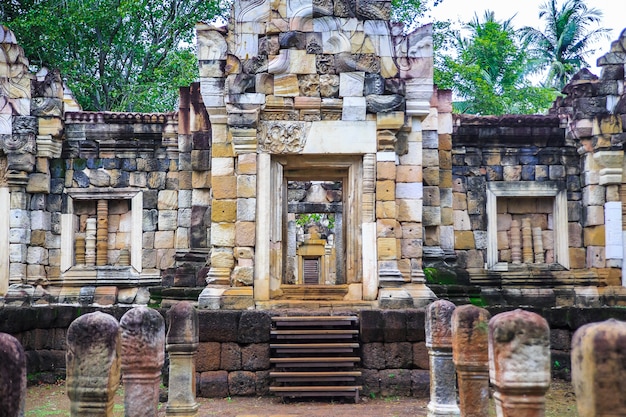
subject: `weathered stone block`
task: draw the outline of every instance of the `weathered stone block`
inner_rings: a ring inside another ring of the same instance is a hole
[[[385,369],[385,344],[378,342],[373,343],[366,343],[362,345],[362,354],[363,366],[368,369]]]
[[[265,343],[260,344],[249,344],[241,348],[242,362],[242,369],[246,371],[251,371],[266,370],[270,368],[270,354],[269,345]]]
[[[224,398],[229,396],[228,383],[228,372],[223,370],[203,372],[200,375],[198,395],[205,398]]]

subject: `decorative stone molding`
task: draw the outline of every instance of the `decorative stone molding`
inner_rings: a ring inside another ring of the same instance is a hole
[[[36,139],[37,156],[44,158],[60,158],[62,149],[62,142],[53,139],[52,135],[38,135]]]
[[[307,137],[310,127],[310,123],[304,122],[275,122],[265,121],[260,124],[259,146],[263,152],[274,154],[279,154],[298,153],[302,152],[305,146]]]
[[[600,168],[599,173],[599,184],[602,185],[622,184],[622,178],[624,155],[624,150],[604,150],[602,151],[596,151],[593,155],[594,160]]]

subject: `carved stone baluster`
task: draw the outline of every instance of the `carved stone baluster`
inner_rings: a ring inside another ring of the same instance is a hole
[[[101,266],[108,264],[108,200],[98,200],[97,207],[97,220],[96,243],[96,265]]]
[[[96,263],[96,218],[88,218],[86,222],[85,243],[85,265],[90,266],[94,266]]]
[[[521,233],[520,224],[518,220],[513,220],[511,223],[510,236],[511,260],[513,264],[521,264],[522,259],[521,238]]]
[[[532,229],[534,249],[534,253],[535,263],[545,263],[545,256],[543,246],[542,231],[540,227],[536,227]]]
[[[524,218],[522,221],[522,246],[523,262],[526,264],[530,264],[534,263],[532,238],[531,223],[529,218]]]
[[[75,237],[75,265],[85,265],[85,257],[86,245],[85,236],[82,234],[77,234]]]

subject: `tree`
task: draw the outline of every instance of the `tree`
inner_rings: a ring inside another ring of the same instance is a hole
[[[539,18],[545,21],[544,29],[540,30],[530,27],[523,28],[522,33],[531,45],[531,52],[538,62],[538,69],[543,70],[548,69],[544,85],[554,87],[560,90],[564,87],[572,76],[581,69],[590,66],[585,62],[585,57],[594,52],[589,46],[595,42],[608,36],[609,31],[604,28],[591,28],[600,23],[602,12],[594,8],[588,8],[583,0],[567,0],[559,7],[556,0],[549,0],[540,6],[539,13]]]
[[[0,5],[0,21],[14,31],[34,69],[43,66],[59,69],[79,102],[85,110],[104,111],[170,111],[174,109],[179,86],[188,84],[197,78],[197,65],[193,46],[194,26],[197,21],[207,21],[224,12],[218,1],[194,0],[13,0]]]
[[[422,18],[426,17],[431,9],[441,4],[445,0],[392,0],[391,3],[392,12],[391,17],[392,21],[401,22],[405,24],[405,28],[409,31],[414,28]]]
[[[481,21],[477,16],[464,27],[469,33],[469,37],[463,37],[459,31],[452,31],[450,36],[435,37],[435,42],[440,52],[446,46],[453,51],[452,55],[440,54],[436,61],[435,81],[439,87],[452,89],[462,101],[454,103],[455,111],[478,114],[535,113],[546,110],[555,98],[556,92],[550,89],[532,86],[527,77],[530,71],[530,63],[524,44],[520,44],[517,32],[512,25],[512,18],[501,22],[496,19],[493,11],[486,11]]]

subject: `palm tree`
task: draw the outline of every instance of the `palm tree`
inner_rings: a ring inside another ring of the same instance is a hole
[[[545,26],[543,31],[530,27],[526,27],[522,29],[523,36],[529,43],[539,71],[548,69],[545,81],[545,86],[561,90],[573,75],[581,69],[589,66],[584,58],[595,51],[589,49],[590,45],[603,38],[608,38],[609,29],[597,27],[591,28],[601,22],[602,12],[595,8],[588,8],[583,0],[567,0],[559,7],[556,0],[548,0],[539,8],[539,18],[545,21]]]

